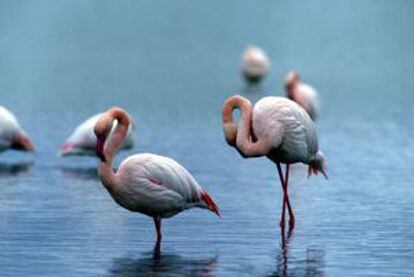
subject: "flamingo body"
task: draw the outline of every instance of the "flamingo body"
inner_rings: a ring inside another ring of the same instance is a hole
[[[0,152],[10,149],[25,151],[33,151],[34,149],[33,145],[31,141],[25,132],[20,126],[16,118],[9,110],[2,106],[0,106]]]
[[[60,156],[96,156],[96,145],[97,141],[93,129],[102,114],[97,114],[89,118],[79,125],[64,143],[60,150]],[[120,148],[122,150],[126,150],[132,148],[134,144],[134,140],[132,134],[133,128],[131,124],[128,130],[127,136]],[[113,124],[112,131],[116,127],[117,123],[116,120]]]
[[[290,164],[300,162],[308,164],[318,154],[318,144],[314,124],[309,116],[299,105],[292,101],[282,97],[265,97],[256,103],[253,109],[253,131],[256,138],[270,139],[269,150],[266,156],[273,161]]]
[[[206,193],[198,184],[191,174],[186,169],[173,159],[153,154],[144,153],[131,156],[122,162],[117,173],[119,179],[119,183],[115,189],[109,191],[116,202],[123,207],[131,211],[138,212],[151,217],[164,218],[169,218],[184,210],[195,207],[209,209],[209,205],[202,198]]]

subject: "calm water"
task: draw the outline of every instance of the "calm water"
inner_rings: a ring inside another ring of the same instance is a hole
[[[410,1],[298,1],[262,1],[242,4],[238,1],[123,1],[116,4],[112,1],[0,1],[0,103],[12,109],[36,143],[37,153],[33,156],[11,152],[3,153],[0,158],[0,276],[13,275],[148,276],[192,274],[206,276],[405,276],[414,274],[414,162],[413,89],[414,39],[412,35],[414,4]],[[164,239],[161,258],[153,257],[154,230],[152,219],[125,211],[114,203],[97,178],[95,158],[59,158],[57,149],[78,122],[113,105],[118,105],[130,111],[137,124],[135,149],[119,155],[117,162],[135,152],[151,152],[173,157],[187,167],[217,201],[222,211],[222,221],[202,210],[191,210],[164,222]],[[238,92],[255,101],[264,95],[282,95],[282,76],[293,67],[302,72],[304,80],[319,88],[323,104],[318,125],[321,147],[328,158],[329,182],[319,176],[306,180],[306,168],[297,165],[293,170],[290,193],[297,219],[296,229],[283,239],[278,226],[281,208],[281,191],[274,165],[265,159],[244,160],[225,144],[221,130],[220,108],[225,98]],[[255,91],[248,90],[240,78],[238,70],[240,52],[251,42],[261,45],[269,52],[273,66],[270,77]]]

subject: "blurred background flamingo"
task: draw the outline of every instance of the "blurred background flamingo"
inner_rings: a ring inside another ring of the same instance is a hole
[[[288,98],[294,101],[304,108],[305,110],[314,121],[318,114],[318,95],[316,90],[311,86],[307,84],[301,82],[299,73],[296,71],[291,71],[286,75],[285,80],[285,88]]]
[[[269,59],[267,55],[264,50],[257,46],[253,45],[249,45],[244,52],[242,58],[242,73],[247,81],[253,83],[258,83],[266,76],[270,69],[270,64]]]
[[[22,151],[34,152],[34,147],[32,142],[28,136],[25,132],[20,126],[15,116],[8,110],[4,107],[0,105],[0,152],[10,149]]]

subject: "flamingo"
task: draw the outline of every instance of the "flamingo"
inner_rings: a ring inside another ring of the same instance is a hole
[[[250,82],[255,83],[259,82],[268,72],[270,68],[270,63],[268,58],[264,50],[254,45],[249,45],[246,49],[243,55],[242,60],[242,72],[247,80]]]
[[[32,142],[24,130],[20,126],[15,116],[8,110],[4,107],[0,105],[0,153],[9,149],[32,152],[34,151],[34,147]]]
[[[103,114],[97,114],[89,118],[79,125],[64,143],[60,150],[60,156],[73,156],[75,155],[80,156],[84,155],[91,156],[96,156],[96,137],[93,131],[94,126],[98,120]],[[134,140],[132,134],[133,128],[133,124],[131,124],[128,129],[128,132],[126,138],[121,145],[120,149],[127,150],[132,148],[134,144]],[[114,121],[113,128],[114,129],[118,121]]]
[[[295,71],[291,71],[286,75],[285,80],[285,89],[287,93],[287,97],[297,103],[304,108],[311,118],[313,120],[315,120],[317,116],[318,104],[317,97],[317,93],[315,89],[309,85],[301,83],[299,73]]]
[[[182,165],[170,158],[158,155],[147,153],[133,155],[124,160],[116,173],[112,170],[112,162],[116,152],[124,140],[131,120],[129,116],[123,109],[113,108],[103,114],[95,125],[94,132],[97,138],[96,152],[100,159],[99,174],[102,182],[116,203],[124,208],[133,212],[138,212],[153,218],[157,235],[157,247],[161,241],[161,219],[169,218],[187,209],[196,207],[210,210],[220,217],[218,207],[206,191],[200,187],[194,178]],[[119,122],[114,131],[110,132],[114,119]]]
[[[263,98],[256,103],[253,108],[249,100],[239,95],[235,95],[227,99],[224,104],[222,113],[223,129],[226,141],[231,146],[235,148],[244,158],[259,157],[265,156],[275,163],[276,165],[283,191],[283,199],[282,214],[280,223],[280,227],[284,228],[285,224],[285,206],[287,206],[289,213],[289,225],[293,229],[295,220],[288,196],[288,188],[289,168],[290,164],[301,162],[308,165],[308,175],[321,173],[326,177],[323,153],[319,152],[317,137],[315,127],[313,122],[305,110],[296,103],[284,97],[267,97]],[[234,122],[232,112],[236,109],[240,109],[240,119],[238,125]],[[285,178],[283,177],[281,163],[286,164]]]

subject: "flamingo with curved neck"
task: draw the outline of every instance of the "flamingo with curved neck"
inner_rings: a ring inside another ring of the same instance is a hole
[[[290,217],[289,224],[293,229],[294,223],[294,215],[290,203],[288,192],[288,181],[290,164],[300,162],[308,165],[309,169],[309,174],[321,172],[326,178],[324,163],[324,158],[319,150],[315,128],[314,124],[306,112],[299,105],[288,99],[279,97],[266,97],[257,102],[253,108],[250,101],[238,94],[227,99],[224,104],[222,114],[223,129],[225,138],[228,144],[236,149],[242,156],[246,158],[266,156],[276,164],[283,191],[283,198],[282,215],[280,225],[283,228],[285,224],[285,209],[287,206]],[[240,110],[240,119],[237,125],[233,118],[233,112],[236,108]],[[286,171],[284,177],[282,172],[281,163],[286,163]]]
[[[112,108],[102,115],[96,124],[94,130],[97,140],[96,152],[101,161],[99,167],[99,174],[104,185],[117,204],[131,211],[141,213],[154,218],[157,235],[157,248],[161,241],[161,219],[171,217],[187,209],[196,207],[210,210],[220,216],[218,207],[208,193],[200,187],[195,179],[185,168],[175,161],[169,158],[149,153],[137,154],[129,157],[121,163],[116,174],[112,167],[113,158],[126,136],[131,119],[124,110],[117,108]],[[111,129],[114,119],[119,122],[112,133]]]

